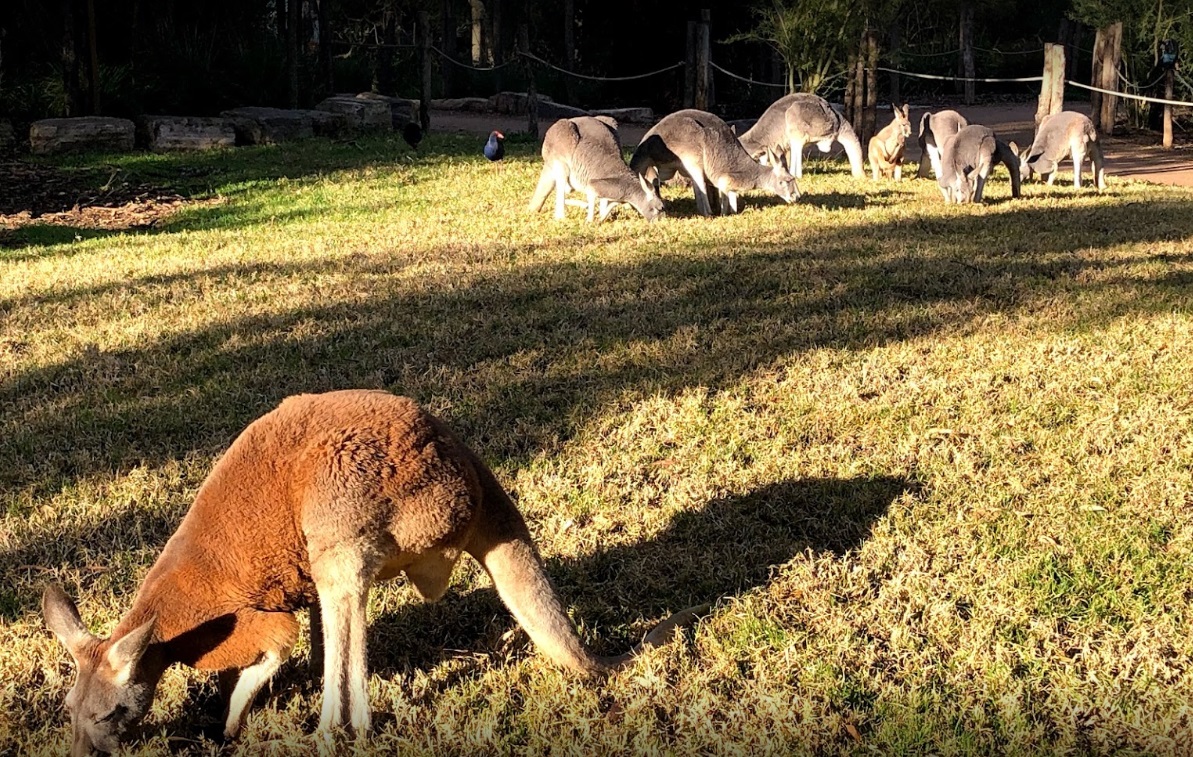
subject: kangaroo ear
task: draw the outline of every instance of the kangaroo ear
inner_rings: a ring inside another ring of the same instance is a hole
[[[134,669],[151,642],[154,633],[156,622],[156,617],[152,617],[148,621],[113,643],[107,652],[107,661],[114,671],[117,684],[121,686],[127,683]]]
[[[42,611],[47,627],[59,640],[77,662],[84,647],[95,639],[83,623],[75,604],[58,584],[50,584],[44,589],[42,601]]]
[[[904,119],[909,120],[909,104],[905,103],[902,107],[902,112]]]

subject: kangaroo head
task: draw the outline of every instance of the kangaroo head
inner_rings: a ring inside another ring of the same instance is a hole
[[[72,720],[72,757],[82,757],[96,752],[107,753],[115,751],[121,742],[146,714],[154,696],[158,676],[145,670],[141,662],[153,636],[155,621],[151,620],[118,639],[100,639],[89,632],[82,622],[74,602],[57,585],[50,585],[43,594],[43,616],[48,627],[67,649],[78,667],[75,685],[66,697],[66,705]]]
[[[638,208],[642,215],[648,222],[652,222],[658,219],[664,212],[664,204],[656,189],[655,184],[642,175],[638,175],[640,185],[644,194],[644,198]]]
[[[786,202],[790,203],[799,198],[800,194],[796,180],[780,163],[776,162],[770,173],[773,185],[772,191]]]
[[[894,122],[898,134],[902,141],[911,136],[911,124],[909,118],[909,105],[905,104],[900,108],[892,103],[892,110],[894,114]]]

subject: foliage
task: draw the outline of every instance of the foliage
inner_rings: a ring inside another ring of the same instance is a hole
[[[755,9],[756,25],[754,30],[730,37],[728,42],[750,40],[768,43],[782,58],[786,69],[788,91],[818,92],[843,68],[848,54],[857,37],[859,18],[857,4],[848,0],[770,0],[769,4]]]

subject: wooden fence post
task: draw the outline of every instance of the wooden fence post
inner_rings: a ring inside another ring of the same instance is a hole
[[[1165,149],[1172,149],[1173,145],[1173,121],[1172,117],[1173,106],[1167,103],[1163,105],[1163,126],[1162,147]],[[1174,67],[1169,67],[1165,73],[1165,79],[1164,96],[1166,100],[1172,100],[1174,97]]]
[[[700,18],[697,28],[695,53],[696,55],[695,68],[694,107],[701,110],[708,110],[712,105],[711,73],[710,62],[710,9],[701,9]]]
[[[428,131],[430,126],[429,105],[431,98],[431,90],[433,78],[431,52],[431,38],[429,16],[427,11],[419,11],[417,18],[417,30],[420,37],[421,73],[420,96],[418,118],[421,127],[424,133]]]
[[[1041,88],[1035,120],[1037,127],[1046,117],[1060,112],[1063,108],[1065,63],[1065,46],[1060,43],[1046,43],[1044,51],[1044,64]]]

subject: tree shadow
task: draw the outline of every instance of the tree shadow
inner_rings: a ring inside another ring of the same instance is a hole
[[[1099,288],[1107,291],[1098,303],[1085,296],[1070,318],[1083,323],[1105,322],[1128,312],[1171,309],[1190,298],[1180,278],[1154,276],[1139,280],[1134,291],[1117,291],[1105,272],[1147,261],[1068,254],[1088,249],[1089,239],[1071,233],[1075,223],[1108,245],[1193,238],[1193,216],[1186,201],[1148,202],[1149,223],[1140,223],[1136,202],[1107,207],[1019,207],[1000,213],[996,223],[1011,232],[991,246],[989,216],[977,212],[918,217],[893,228],[870,222],[840,224],[797,239],[760,237],[750,248],[727,257],[666,254],[639,261],[582,267],[566,261],[475,273],[464,287],[447,282],[411,289],[397,273],[405,263],[366,255],[299,263],[250,263],[19,297],[0,302],[0,312],[95,306],[105,298],[175,298],[178,285],[192,281],[219,285],[346,275],[369,283],[353,300],[283,306],[117,350],[84,349],[60,362],[14,370],[0,380],[0,487],[46,493],[91,474],[220,451],[247,424],[289,394],[355,387],[387,388],[448,408],[447,420],[487,458],[516,462],[568,439],[603,402],[627,393],[677,392],[691,386],[721,387],[786,356],[821,347],[859,349],[949,331],[987,313],[1016,311],[1064,295]],[[567,365],[566,371],[506,370],[510,357],[530,354],[537,365]],[[500,245],[512,257],[543,253],[542,245]],[[0,349],[21,350],[19,335]],[[515,417],[518,433],[500,426]],[[1171,255],[1154,261],[1177,266]]]

